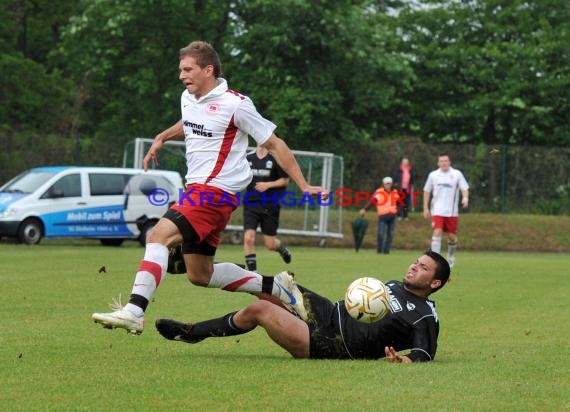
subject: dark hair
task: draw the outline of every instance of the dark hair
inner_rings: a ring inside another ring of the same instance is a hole
[[[212,45],[204,41],[195,41],[180,49],[179,54],[179,58],[181,59],[185,57],[192,57],[196,60],[196,64],[202,68],[212,64],[214,71],[214,77],[217,78],[221,76],[221,63],[218,55]]]
[[[433,289],[432,292],[433,293],[440,289],[448,282],[450,275],[450,267],[448,262],[443,256],[438,253],[428,249],[424,254],[428,256],[434,260],[437,265],[436,272],[433,279],[437,279],[441,281],[441,285],[437,288]]]
[[[445,152],[442,152],[438,154],[438,158],[443,157],[449,157],[447,158],[451,160],[451,158],[449,154],[450,153],[443,151]]]

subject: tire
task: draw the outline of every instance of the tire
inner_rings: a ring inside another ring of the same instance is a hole
[[[141,229],[141,231],[139,237],[139,242],[142,247],[146,246],[146,239],[149,231],[156,225],[157,221],[158,220],[150,220],[145,223]]]
[[[124,241],[124,239],[118,238],[108,238],[104,239],[100,239],[100,243],[104,246],[112,246],[116,247],[121,246]]]
[[[18,229],[17,237],[19,242],[30,245],[38,244],[41,240],[43,235],[43,229],[41,221],[35,218],[29,218],[24,220]]]
[[[234,231],[230,233],[230,242],[235,245],[237,245],[242,244],[243,240],[242,239],[242,233],[238,231]]]

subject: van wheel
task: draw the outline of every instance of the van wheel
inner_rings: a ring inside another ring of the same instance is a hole
[[[146,246],[146,241],[148,233],[156,224],[159,221],[155,220],[149,220],[142,226],[139,237],[139,242],[142,247]]]
[[[18,230],[17,237],[19,242],[30,245],[38,244],[42,237],[42,224],[38,219],[34,218],[28,218],[21,224]]]
[[[230,233],[230,242],[235,245],[243,244],[242,243],[242,233],[238,231],[234,231]]]
[[[106,239],[100,239],[100,243],[104,246],[114,246],[116,247],[121,246],[124,240],[125,239],[108,238]]]

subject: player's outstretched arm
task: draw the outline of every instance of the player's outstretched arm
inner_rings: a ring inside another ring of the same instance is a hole
[[[269,150],[277,162],[302,191],[311,195],[315,195],[320,194],[322,199],[326,201],[329,196],[329,192],[326,188],[319,186],[313,186],[308,183],[303,175],[301,170],[292,152],[285,142],[274,134],[271,135],[271,136],[262,146]]]
[[[156,136],[149,150],[145,156],[143,160],[143,167],[146,172],[148,170],[151,162],[152,162],[156,168],[158,165],[158,158],[157,156],[163,145],[165,141],[171,140],[175,138],[183,135],[183,124],[181,119],[176,124],[156,135]]]
[[[413,361],[408,357],[404,355],[400,355],[392,346],[387,346],[386,345],[385,350],[386,359],[391,362],[396,363],[412,363]]]

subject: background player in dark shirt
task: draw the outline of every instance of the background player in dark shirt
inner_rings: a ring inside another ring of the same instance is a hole
[[[257,262],[255,248],[256,229],[261,226],[265,247],[269,250],[278,252],[286,264],[291,262],[291,254],[282,241],[275,236],[279,225],[280,205],[279,200],[289,181],[288,175],[278,164],[266,148],[257,145],[256,151],[246,156],[253,174],[253,179],[247,188],[243,203],[244,229],[244,251],[247,270],[257,271]]]
[[[240,311],[231,313],[219,318],[193,324],[158,318],[156,325],[160,333],[167,339],[196,343],[206,338],[236,335],[252,331],[257,325],[262,326],[273,340],[297,358],[342,359],[375,359],[384,357],[393,362],[417,362],[433,360],[436,355],[439,324],[434,302],[427,298],[446,284],[450,275],[449,263],[440,255],[432,251],[428,251],[410,265],[402,281],[392,281],[385,283],[389,288],[391,313],[381,320],[371,324],[359,323],[348,314],[342,300],[335,303],[300,286],[304,296],[306,314],[299,314],[305,321],[279,306],[264,300],[256,301]],[[398,351],[410,350],[409,354],[401,355]]]

